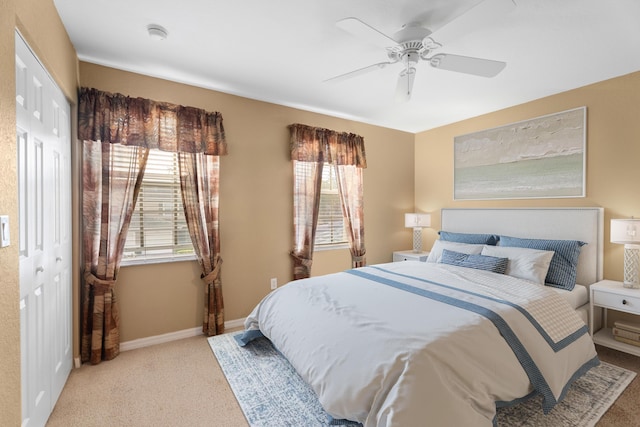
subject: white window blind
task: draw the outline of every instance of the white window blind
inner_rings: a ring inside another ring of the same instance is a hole
[[[177,154],[158,150],[150,150],[141,188],[128,232],[123,257],[123,263],[158,262],[193,258],[194,251],[188,231],[184,215],[179,178]]]
[[[348,243],[348,238],[346,234],[345,225],[335,173],[335,168],[332,164],[325,163],[323,168],[320,201],[319,214],[314,245],[321,248],[335,245],[339,245]],[[296,179],[304,179],[311,174],[310,163],[304,162],[295,162],[296,166]]]

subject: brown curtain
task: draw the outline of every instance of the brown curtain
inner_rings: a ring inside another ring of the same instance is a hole
[[[294,175],[294,247],[291,253],[294,260],[294,280],[310,276],[313,254],[313,247],[318,217],[322,168],[325,162],[335,165],[342,204],[343,215],[347,221],[352,264],[354,268],[366,265],[364,239],[362,169],[366,167],[366,158],[363,137],[349,133],[339,133],[331,130],[299,124],[289,125],[291,157],[295,168],[297,162],[305,162],[307,167],[311,169],[304,182],[299,182]]]
[[[179,153],[179,163],[181,191],[185,214],[187,224],[197,258],[203,272],[201,277],[205,283],[205,305],[204,310],[203,333],[209,336],[224,333],[224,310],[220,272],[221,264],[218,220],[219,200],[218,194],[219,184],[219,157],[204,155],[197,153]]]
[[[83,210],[84,268],[81,307],[82,360],[94,363],[111,359],[119,354],[119,321],[117,301],[113,289],[117,276],[130,220],[142,179],[149,148],[185,153],[200,153],[205,155],[206,164],[218,162],[218,156],[228,154],[221,114],[194,108],[105,92],[82,87],[79,94],[78,117],[78,137],[84,141],[83,186]],[[215,301],[205,309],[205,318],[215,318],[214,323],[206,320],[203,329],[220,331],[218,324],[223,323],[223,307],[221,295],[219,247],[217,236],[217,184],[218,176],[215,172],[215,185],[208,184],[210,193],[198,197],[216,197],[215,231],[208,232],[212,269],[203,276],[206,283],[214,275],[212,290],[208,290],[207,299]],[[208,252],[198,248],[199,254]]]
[[[141,147],[129,147],[90,141],[85,141],[83,149],[83,247],[84,269],[82,296],[82,326],[81,357],[83,362],[89,361],[93,364],[112,359],[119,354],[119,312],[114,287],[117,277],[128,228],[142,180],[148,154],[148,149]]]
[[[335,166],[337,183],[341,200],[342,211],[347,225],[347,232],[352,260],[352,268],[362,267],[366,265],[364,236],[363,199],[363,170],[366,166],[366,160],[363,137],[357,135],[344,133],[338,134],[334,133],[328,140],[329,162]]]
[[[201,109],[140,98],[131,98],[121,94],[105,92],[90,88],[80,88],[78,115],[79,121],[79,139],[138,146],[173,152],[203,153],[210,155],[227,155],[227,148],[221,114],[217,112],[207,112]]]

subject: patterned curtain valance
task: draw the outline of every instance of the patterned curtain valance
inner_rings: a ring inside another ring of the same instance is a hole
[[[114,94],[91,88],[80,88],[78,114],[78,136],[80,140],[88,140],[151,148],[174,152],[203,153],[209,155],[227,155],[227,148],[221,114],[217,112],[211,113],[197,108],[139,98],[133,98],[120,94]]]
[[[337,165],[353,165],[360,168],[366,168],[366,157],[363,137],[352,133],[342,133],[327,129],[313,127],[300,124],[293,124],[289,126],[291,137],[290,141],[291,149],[291,160],[310,162],[325,162]]]

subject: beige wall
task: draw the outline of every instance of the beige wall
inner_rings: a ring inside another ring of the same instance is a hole
[[[622,246],[609,243],[609,219],[640,215],[640,165],[640,71],[632,74],[591,85],[429,131],[416,134],[415,174],[416,208],[421,211],[436,213],[433,217],[434,227],[425,232],[425,247],[430,247],[436,238],[440,219],[437,213],[442,207],[465,207],[600,206],[605,208],[605,240],[604,275],[607,279],[622,280],[623,270]],[[587,198],[478,201],[453,201],[453,140],[455,136],[574,108],[587,106]]]
[[[289,157],[287,124],[301,123],[355,133],[364,136],[368,165],[364,173],[365,214],[367,259],[369,263],[391,262],[391,251],[410,248],[411,234],[403,226],[403,213],[413,208],[413,181],[414,134],[406,133],[248,99],[82,62],[80,66],[81,85],[88,87],[222,112],[230,155],[221,158],[220,215],[223,294],[226,321],[245,317],[260,299],[270,291],[269,280],[275,276],[281,285],[291,279],[292,211],[292,169]],[[161,265],[123,267],[116,286],[121,310],[121,340],[126,341],[201,326],[203,293],[196,262],[180,262]],[[345,270],[350,267],[349,250],[315,252],[313,275]]]
[[[0,113],[0,171],[0,214],[9,215],[12,245],[0,249],[0,326],[0,419],[0,426],[16,426],[21,424],[20,357],[19,288],[19,270],[17,239],[18,235],[17,162],[15,102],[15,62],[14,37],[16,27],[52,75],[67,97],[74,103],[76,99],[77,71],[77,61],[75,53],[51,0],[0,0]]]

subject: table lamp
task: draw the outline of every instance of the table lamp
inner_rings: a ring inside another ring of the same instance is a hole
[[[640,264],[640,219],[611,219],[610,239],[611,243],[624,244],[624,279],[623,286],[629,288],[640,288],[639,266]]]
[[[429,227],[431,220],[430,214],[418,213],[405,213],[405,227],[409,228],[413,228],[413,252],[418,253],[422,252],[422,246],[421,229],[425,227]]]

